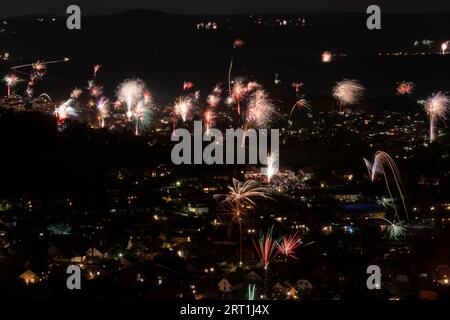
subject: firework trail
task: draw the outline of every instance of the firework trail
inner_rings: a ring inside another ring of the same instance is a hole
[[[255,180],[248,180],[244,182],[241,182],[233,178],[232,182],[232,186],[228,186],[229,194],[225,195],[218,194],[213,196],[217,200],[222,199],[222,211],[232,215],[232,220],[233,222],[236,218],[240,224],[240,257],[239,264],[242,265],[242,215],[246,213],[245,207],[249,205],[255,206],[254,198],[259,198],[272,199],[267,194],[267,190],[259,185]]]
[[[238,79],[234,81],[231,93],[231,96],[232,100],[237,102],[237,110],[238,114],[241,114],[240,105],[241,100],[245,97],[245,95],[247,92],[247,86],[245,85],[241,79]]]
[[[67,62],[71,60],[68,58],[63,58],[65,59],[50,61],[47,62],[43,61],[42,62],[38,61],[37,63],[33,63],[29,64],[19,65],[11,67],[11,69],[18,69],[26,67],[32,67],[36,69],[37,68],[43,68],[50,64],[60,63],[63,62]]]
[[[296,107],[301,110],[302,109],[307,109],[310,111],[311,111],[311,107],[310,103],[306,99],[302,97],[302,98],[297,101],[296,102],[293,106],[290,112],[288,120],[289,124],[291,121],[291,117]]]
[[[399,83],[396,89],[397,94],[402,95],[408,95],[412,93],[414,88],[414,83],[412,82],[408,82],[404,81],[400,83]]]
[[[19,77],[14,74],[8,74],[3,79],[7,86],[7,96],[10,96],[13,88],[20,82],[22,81]]]
[[[93,77],[95,78],[99,69],[102,67],[101,65],[97,64],[98,65],[94,65],[93,70]]]
[[[247,212],[245,206],[235,202],[225,200],[220,203],[219,212],[226,215],[231,217],[228,224],[228,237],[231,238],[232,228],[233,223],[237,222],[239,226],[239,264],[241,267],[243,263],[242,258],[242,240],[243,236],[242,227],[243,219]]]
[[[98,118],[100,127],[103,128],[105,127],[105,118],[108,117],[109,113],[109,101],[106,97],[102,96],[97,102],[96,106],[99,114]]]
[[[321,59],[323,63],[327,63],[331,62],[332,58],[332,56],[331,52],[327,51],[324,51],[321,55]]]
[[[436,127],[439,120],[447,120],[447,115],[449,111],[450,101],[450,97],[445,93],[441,92],[437,92],[437,93],[428,98],[425,102],[425,110],[429,117],[430,125],[430,136],[429,140],[432,144],[436,139]]]
[[[235,39],[233,43],[232,53],[230,61],[229,69],[228,74],[228,87],[230,95],[231,95],[232,90],[231,89],[231,76],[233,64],[234,57],[234,53],[235,49],[241,47],[245,44],[242,40],[238,39]]]
[[[287,262],[287,257],[291,257],[295,259],[299,259],[294,255],[296,249],[301,246],[301,238],[299,232],[294,232],[296,233],[286,236],[284,236],[281,241],[277,244],[278,249],[280,254],[284,255],[285,259],[285,262]]]
[[[338,101],[339,105],[339,111],[341,114],[341,107],[350,105],[358,103],[361,99],[365,88],[356,80],[348,79],[344,79],[336,83],[333,89],[333,93],[332,94],[334,98]]]
[[[373,164],[366,159],[364,161],[368,170],[371,181],[375,181],[378,175],[383,175],[389,195],[392,200],[392,204],[395,212],[394,222],[395,224],[396,219],[401,220],[394,202],[394,198],[390,187],[385,169],[386,166],[390,171],[400,196],[406,216],[406,219],[409,220],[407,208],[405,202],[405,195],[403,183],[400,174],[400,172],[395,162],[386,152],[382,151],[377,151],[374,156]]]
[[[255,300],[256,289],[256,285],[254,284],[249,284],[248,287],[248,300]]]

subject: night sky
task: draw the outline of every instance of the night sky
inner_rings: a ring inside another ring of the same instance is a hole
[[[71,4],[78,4],[81,8],[83,14],[107,14],[132,9],[148,9],[181,14],[205,14],[216,13],[223,14],[228,13],[232,14],[247,13],[284,13],[307,12],[342,11],[364,11],[369,4],[378,4],[385,13],[422,13],[429,12],[450,11],[450,0],[430,0],[426,1],[406,0],[228,0],[224,1],[212,0],[57,0],[2,0],[0,6],[0,16],[14,16],[26,14],[40,14],[44,13],[59,14],[65,14],[66,7]]]

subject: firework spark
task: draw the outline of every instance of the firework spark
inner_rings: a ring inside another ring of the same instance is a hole
[[[446,120],[450,105],[450,97],[445,93],[441,92],[437,92],[437,93],[428,98],[425,102],[425,110],[429,117],[430,125],[430,143],[433,143],[436,139],[436,131],[437,123],[441,120]]]
[[[414,87],[414,83],[410,82],[402,81],[404,82],[399,83],[396,89],[397,94],[402,95],[412,94]]]
[[[341,113],[341,106],[345,106],[354,104],[358,103],[361,99],[365,88],[357,80],[345,79],[344,80],[337,82],[333,89],[333,97],[338,101]]]
[[[263,187],[259,186],[255,180],[248,180],[244,182],[241,182],[233,178],[233,186],[228,186],[229,192],[225,200],[240,205],[249,205],[247,204],[255,205],[253,198],[262,198],[271,199],[266,193],[267,190]]]

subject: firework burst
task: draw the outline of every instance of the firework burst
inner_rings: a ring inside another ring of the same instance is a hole
[[[98,111],[99,117],[98,115],[99,120],[99,124],[103,129],[105,125],[105,118],[107,118],[109,114],[109,101],[106,97],[102,96],[97,102],[96,106]]]
[[[412,93],[414,88],[414,83],[410,82],[402,81],[404,82],[399,83],[396,89],[397,94],[402,95],[408,95]]]
[[[443,55],[446,54],[447,49],[449,44],[449,41],[446,41],[442,43],[441,46],[441,52]]]
[[[233,66],[234,54],[235,49],[238,48],[242,47],[245,43],[240,39],[236,39],[233,43],[233,48],[231,57],[230,62],[228,73],[228,87],[230,95],[232,94],[231,85],[231,75]]]
[[[249,205],[247,204],[255,205],[253,198],[262,198],[271,199],[267,194],[267,190],[263,187],[259,186],[259,184],[254,180],[248,180],[244,182],[241,182],[233,178],[233,186],[228,186],[229,192],[225,200],[236,204],[240,206],[243,205]]]
[[[7,86],[7,95],[9,96],[11,95],[11,91],[18,83],[22,81],[17,75],[13,74],[9,74],[4,77],[4,79],[3,79]]]
[[[365,88],[361,85],[359,81],[355,80],[347,79],[338,82],[334,85],[332,96],[337,100],[339,104],[340,111],[341,113],[341,107],[351,105],[358,103],[361,99]]]
[[[327,51],[324,51],[321,55],[321,59],[323,63],[327,63],[331,62],[332,58],[332,56],[331,52]]]
[[[82,90],[78,88],[75,87],[72,91],[70,95],[70,98],[74,99],[78,99],[82,93]]]
[[[246,124],[246,128],[267,128],[270,124],[276,114],[275,108],[273,104],[264,90],[258,89],[250,96],[245,118]]]
[[[401,221],[397,222],[392,222],[388,220],[383,218],[382,220],[386,221],[388,224],[385,229],[387,238],[388,237],[392,240],[396,240],[401,237],[407,233],[407,227],[405,223],[406,222]]]
[[[126,105],[126,115],[129,121],[135,121],[135,134],[139,136],[139,132],[146,128],[149,124],[151,119],[151,106],[152,102],[151,95],[148,91],[144,82],[139,79],[127,79],[118,86],[117,93],[118,101]]]
[[[213,127],[215,122],[215,114],[213,110],[209,109],[205,111],[203,117],[206,130],[206,132],[209,132],[209,129]]]
[[[96,85],[93,80],[89,80],[91,81],[88,81],[88,86],[87,88],[89,92],[92,97],[96,98],[100,97],[103,93],[103,89],[102,86]]]
[[[277,245],[280,254],[281,254],[285,256],[285,260],[287,260],[287,257],[291,257],[295,259],[299,259],[294,255],[296,249],[301,246],[301,238],[299,232],[294,232],[296,233],[286,236],[285,235],[282,239]]]
[[[260,236],[257,242],[253,241],[257,252],[264,266],[264,269],[267,270],[270,263],[279,253],[277,249],[279,244],[279,239],[273,239],[273,226],[268,229],[265,235],[261,231]]]
[[[268,182],[269,183],[271,182],[271,178],[277,174],[279,169],[278,166],[278,162],[279,158],[278,151],[275,151],[267,156],[266,158],[266,162],[267,166],[266,171]]]
[[[428,98],[425,102],[425,110],[429,117],[430,125],[430,143],[433,143],[436,139],[436,131],[437,123],[441,120],[446,120],[449,109],[450,104],[450,100],[449,96],[445,93],[441,92],[437,92],[437,93]]]
[[[194,83],[189,81],[186,82],[186,80],[183,84],[183,91],[186,91],[194,87]]]
[[[192,106],[192,99],[189,97],[180,97],[175,104],[174,108],[174,112],[177,116],[181,118],[184,123],[186,121]]]

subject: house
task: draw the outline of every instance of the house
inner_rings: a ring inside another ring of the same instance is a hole
[[[313,286],[308,280],[304,279],[299,279],[296,284],[298,290],[301,291],[309,291],[313,289]]]
[[[233,291],[241,289],[243,287],[243,283],[242,282],[236,274],[229,274],[225,276],[219,281],[218,286],[219,290],[224,293],[229,293]]]
[[[299,174],[302,178],[303,181],[311,180],[316,178],[316,169],[312,166],[305,166],[299,170]]]
[[[86,255],[90,257],[101,258],[102,258],[104,254],[101,251],[94,247],[90,247],[86,252]]]
[[[19,277],[21,279],[28,285],[29,284],[34,284],[39,282],[40,281],[40,277],[31,270],[29,268],[28,270],[21,274]]]
[[[246,276],[246,278],[250,281],[255,283],[262,282],[263,278],[259,275],[253,270],[251,270]]]

